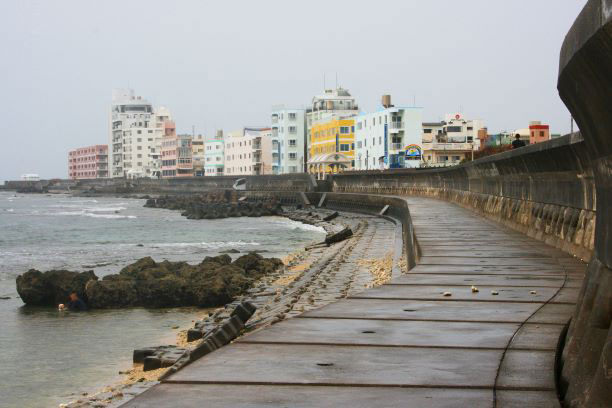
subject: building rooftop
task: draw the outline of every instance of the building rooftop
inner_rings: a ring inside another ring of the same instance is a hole
[[[313,98],[313,102],[320,100],[353,100],[354,98],[347,89],[339,88],[335,89],[326,89],[323,94],[317,95]]]

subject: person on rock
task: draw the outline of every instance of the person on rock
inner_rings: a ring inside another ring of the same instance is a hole
[[[517,133],[515,136],[515,140],[512,143],[512,148],[515,149],[526,146],[525,142],[520,139],[520,134]]]
[[[88,308],[85,302],[79,298],[79,297],[76,292],[72,292],[69,296],[69,301],[66,305],[69,310],[74,311],[86,311]]]

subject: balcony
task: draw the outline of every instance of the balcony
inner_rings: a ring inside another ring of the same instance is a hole
[[[395,122],[393,121],[389,123],[389,130],[394,133],[404,129],[404,122]]]
[[[403,144],[401,143],[391,143],[390,146],[390,150],[402,150],[403,148]]]
[[[427,150],[452,151],[471,151],[473,147],[473,143],[423,143],[423,150]]]
[[[253,164],[258,164],[262,162],[261,155],[253,155],[251,160]]]
[[[262,149],[261,142],[261,137],[254,139],[252,145],[253,150],[257,151]]]

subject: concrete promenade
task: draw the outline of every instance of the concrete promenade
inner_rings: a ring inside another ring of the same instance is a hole
[[[128,407],[492,407],[559,407],[555,390],[555,354],[561,333],[574,310],[586,265],[562,252],[447,202],[424,198],[407,198],[421,253],[419,264],[407,274],[394,279],[388,284],[352,295],[348,298],[253,332],[195,362],[124,405]]]

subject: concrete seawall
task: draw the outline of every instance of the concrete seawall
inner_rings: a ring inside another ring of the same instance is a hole
[[[586,260],[590,259],[594,248],[595,226],[595,188],[590,157],[580,135],[574,134],[544,143],[534,145],[445,169],[429,169],[390,171],[352,172],[332,176],[332,191],[431,197],[449,201],[478,212],[484,216]]]
[[[272,190],[279,191],[309,192],[317,189],[317,184],[311,175],[300,173],[299,174],[250,176],[199,177],[179,179],[104,179],[80,180],[66,180],[58,179],[34,181],[6,181],[3,189],[30,192],[69,191],[81,191],[96,194],[188,194],[223,189],[231,189],[237,180],[242,179],[246,181],[245,187],[247,190],[268,191]]]

